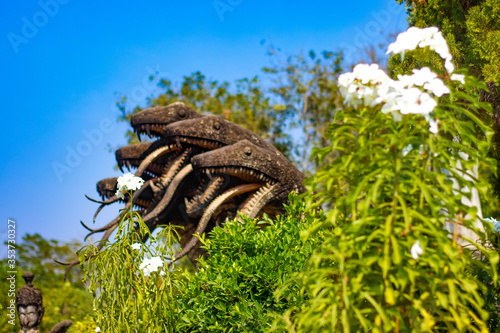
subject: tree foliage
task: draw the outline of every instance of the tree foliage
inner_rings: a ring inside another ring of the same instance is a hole
[[[264,73],[268,73],[273,83],[270,91],[276,104],[275,109],[282,111],[277,114],[285,132],[298,131],[301,137],[294,140],[295,155],[295,161],[303,172],[313,171],[314,167],[310,165],[310,151],[313,146],[325,147],[327,143],[325,137],[326,125],[330,122],[340,105],[340,96],[338,92],[337,81],[338,76],[342,71],[342,54],[324,51],[318,56],[312,49],[307,56],[300,54],[293,56],[287,56],[271,66],[263,69]],[[278,50],[271,47],[270,54],[277,58]]]

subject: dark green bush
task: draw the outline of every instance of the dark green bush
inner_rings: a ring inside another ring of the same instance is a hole
[[[243,219],[243,223],[236,221],[227,222],[223,228],[215,228],[203,242],[209,253],[208,260],[200,260],[200,270],[195,274],[186,274],[185,290],[181,290],[181,308],[177,331],[182,332],[263,332],[270,328],[274,320],[274,313],[281,314],[290,307],[302,304],[303,299],[298,291],[299,285],[293,281],[294,273],[303,270],[306,261],[314,249],[321,241],[320,233],[304,242],[300,237],[300,233],[312,226],[313,216],[304,216],[304,202],[291,196],[291,204],[286,208],[287,213],[273,221],[266,217],[260,220]],[[283,287],[286,282],[288,287],[278,300],[274,296],[275,290]]]

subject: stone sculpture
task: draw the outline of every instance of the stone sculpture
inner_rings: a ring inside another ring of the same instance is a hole
[[[182,103],[178,102],[167,106],[146,109],[131,117],[131,124],[139,138],[143,134],[156,138],[156,141],[125,146],[117,150],[116,157],[119,167],[137,168],[135,175],[146,180],[142,188],[134,193],[133,202],[151,231],[162,225],[174,224],[183,226],[180,243],[184,250],[175,256],[175,260],[187,255],[195,264],[197,258],[205,253],[199,247],[197,235],[210,231],[213,227],[222,223],[228,218],[236,218],[241,211],[253,219],[263,214],[274,215],[281,213],[291,191],[304,192],[303,176],[273,145],[247,129],[216,116],[203,116]],[[101,204],[94,216],[94,220],[103,207],[120,200],[113,194],[116,189],[116,178],[108,178],[98,182],[97,189],[103,200],[88,199]],[[87,237],[98,232],[104,232],[102,239],[108,239],[120,220],[119,216],[102,227],[93,229],[82,223],[89,231]],[[126,208],[130,208],[130,198],[125,197]],[[78,264],[76,259],[68,265]]]
[[[34,274],[30,272],[26,272],[23,276],[26,284],[17,291],[16,300],[17,309],[21,326],[21,329],[19,333],[40,333],[39,328],[38,328],[42,320],[44,313],[42,294],[39,289],[35,288],[32,283],[34,276]],[[62,333],[66,332],[72,323],[71,319],[57,324],[49,333]]]

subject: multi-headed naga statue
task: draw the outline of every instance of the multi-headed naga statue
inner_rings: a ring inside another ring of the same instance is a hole
[[[300,193],[304,191],[303,176],[273,145],[249,130],[216,116],[204,116],[179,102],[170,105],[145,109],[132,117],[131,124],[138,137],[145,133],[156,141],[125,146],[116,151],[116,159],[119,167],[136,168],[135,175],[146,180],[142,188],[134,193],[133,202],[151,231],[163,225],[172,224],[183,226],[180,241],[183,250],[175,256],[176,260],[186,255],[193,261],[204,253],[199,247],[198,236],[223,223],[226,219],[238,217],[238,211],[254,219],[265,213],[271,216],[283,213],[283,204],[287,202],[289,193],[293,191]],[[117,178],[108,178],[97,182],[97,190],[104,201],[92,200],[101,204],[93,220],[104,206],[120,201],[115,195]],[[103,240],[107,240],[120,221],[119,216],[101,228],[92,229],[82,223],[89,231],[89,235],[104,231]],[[125,197],[126,207],[130,207],[130,198]]]

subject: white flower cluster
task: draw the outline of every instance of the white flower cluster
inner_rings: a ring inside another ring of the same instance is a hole
[[[127,173],[117,179],[117,186],[118,188],[115,194],[118,198],[123,199],[124,199],[124,194],[131,190],[136,190],[140,188],[144,184],[144,180],[142,178],[135,176],[131,173]]]
[[[159,268],[163,266],[163,260],[158,255],[157,257],[153,257],[150,259],[145,258],[141,264],[140,263],[139,269],[143,271],[145,276],[150,276],[151,272],[158,271]],[[163,270],[160,274],[160,275],[164,275],[164,274]]]
[[[404,52],[408,50],[413,50],[418,47],[423,48],[428,46],[432,50],[439,54],[440,57],[445,60],[445,69],[451,74],[454,70],[454,64],[451,62],[452,58],[448,46],[441,32],[435,27],[423,28],[411,27],[405,32],[399,34],[395,42],[389,45],[387,53],[402,54],[404,57]]]
[[[450,93],[449,87],[432,71],[427,67],[413,70],[413,75],[398,75],[398,80],[393,80],[376,64],[359,64],[351,72],[340,75],[338,81],[340,91],[346,104],[350,107],[357,108],[361,106],[372,107],[382,104],[381,111],[386,114],[390,113],[396,121],[400,121],[403,114],[421,114],[429,123],[429,131],[434,134],[438,132],[438,121],[430,116],[437,105],[436,98]],[[412,27],[407,31],[399,35],[396,42],[389,46],[388,52],[399,53],[419,47],[424,47],[428,46],[439,54],[445,61],[445,67],[451,73],[454,69],[446,42],[439,30],[434,27],[423,29]],[[450,79],[464,83],[465,75],[457,74],[452,74]]]
[[[383,103],[381,111],[384,113],[391,113],[394,119],[397,121],[401,120],[401,114],[420,114],[426,118],[430,125],[429,130],[433,133],[437,133],[437,121],[430,116],[431,113],[438,104],[432,95],[439,97],[450,92],[449,88],[438,78],[436,74],[426,67],[419,70],[417,69],[413,71],[413,75],[398,76],[398,80],[393,80],[375,64],[370,65],[364,64],[359,64],[354,68],[353,72],[346,73],[339,76],[339,88],[346,104],[351,107],[356,108],[363,105],[368,107],[372,107]]]
[[[383,102],[383,98],[387,94],[390,87],[390,79],[384,71],[380,69],[377,64],[368,65],[366,64],[359,64],[354,68],[353,72],[346,73],[339,76],[338,80],[340,91],[347,105],[351,107],[356,108],[364,104],[365,106],[372,107]]]
[[[484,220],[490,222],[493,226],[493,231],[499,233],[500,233],[500,221],[498,221],[494,218],[484,218]]]

